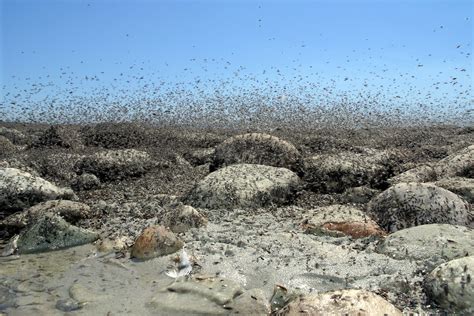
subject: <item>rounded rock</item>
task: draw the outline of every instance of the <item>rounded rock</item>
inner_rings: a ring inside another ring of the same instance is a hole
[[[181,249],[185,244],[177,238],[173,232],[163,226],[152,226],[145,229],[144,230],[137,239],[131,249],[131,258],[135,258],[141,260],[145,260],[174,253]]]

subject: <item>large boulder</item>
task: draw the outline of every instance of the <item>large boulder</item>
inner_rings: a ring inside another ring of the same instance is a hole
[[[71,247],[93,242],[100,237],[97,233],[74,226],[68,223],[63,219],[57,215],[53,214],[45,214],[39,219],[24,231],[20,235],[17,241],[18,253],[22,254],[48,251]]]
[[[77,198],[71,189],[61,188],[39,177],[34,176],[29,173],[13,168],[0,168],[0,210],[5,211],[7,214],[13,212],[18,211],[44,201],[58,199],[77,199]]]
[[[125,179],[125,178],[141,176],[147,172],[154,164],[150,156],[147,152],[140,151],[133,149],[125,149],[123,150],[108,150],[99,152],[83,158],[76,164],[75,168],[79,174],[86,173],[90,173],[95,175],[100,179],[105,181]]]
[[[43,215],[47,213],[57,214],[63,218],[68,222],[73,224],[77,222],[78,220],[90,217],[91,213],[91,208],[87,205],[79,202],[64,200],[49,200],[51,201],[42,202],[33,206],[22,212],[15,213],[0,221],[0,227],[7,227],[19,229],[23,228],[35,222]]]
[[[48,147],[59,147],[77,149],[81,148],[82,144],[79,132],[71,126],[67,127],[68,126],[53,125],[55,126],[51,126],[40,135],[31,145],[31,147],[39,148]]]
[[[135,123],[129,123],[125,122],[121,123],[113,123],[105,122],[103,123],[99,123],[93,126],[87,126],[82,129],[82,132],[85,144],[91,146],[96,146],[109,149],[122,148],[132,148],[140,145],[144,143],[147,137],[147,132],[145,128],[139,124]]]
[[[422,262],[425,265],[432,268],[444,262],[474,253],[474,230],[465,227],[445,224],[427,224],[405,229],[398,231],[387,236],[383,242],[377,247],[377,252],[384,254],[392,258],[400,260],[408,259]]]
[[[358,315],[362,316],[379,315],[402,316],[401,312],[389,302],[380,296],[368,291],[355,289],[347,289],[345,290],[340,290],[318,294],[300,296],[295,300],[289,303],[285,308],[282,314],[287,316],[306,315],[322,316],[325,315]]]
[[[8,139],[5,137],[0,135],[0,158],[6,157],[17,151],[17,149],[15,145]]]
[[[432,184],[408,183],[400,183],[386,190],[371,200],[368,206],[369,214],[378,222],[381,227],[390,232],[393,232],[401,229],[424,224],[439,223],[444,223],[468,226],[472,226],[474,216],[470,206],[467,202],[452,192],[436,186]]]
[[[266,206],[272,203],[279,204],[286,203],[293,195],[298,188],[300,183],[299,177],[294,173],[288,169],[254,164],[239,164],[226,167],[213,172],[200,181],[184,199],[184,203],[197,207],[216,209],[223,208],[254,208]]]
[[[468,202],[472,204],[474,203],[474,178],[453,177],[455,178],[444,178],[437,181],[433,183],[437,186],[448,190],[458,195],[463,198]]]
[[[265,165],[277,167],[282,167],[295,170],[298,166],[300,159],[300,154],[293,144],[271,135],[259,133],[251,133],[249,134],[238,135],[228,139],[216,147],[214,160],[211,166],[211,171],[215,170],[224,166],[228,166],[234,164],[242,164],[240,163]]]
[[[472,145],[438,161],[434,167],[439,178],[454,177],[459,176],[461,177],[474,178],[474,145]]]
[[[22,145],[26,144],[27,140],[27,136],[21,132],[15,129],[8,128],[4,127],[0,127],[0,136],[2,136],[10,140],[13,144],[18,145]]]
[[[331,154],[321,154],[306,158],[303,162],[303,178],[308,184],[308,186],[311,190],[324,193],[341,193],[348,188],[366,185],[377,188],[386,187],[386,181],[392,174],[391,166],[392,154],[388,152],[368,150],[358,152],[342,152]]]
[[[444,263],[434,269],[425,279],[425,287],[428,294],[433,301],[445,311],[449,311],[465,315],[470,315],[474,314],[474,280],[474,256],[469,256],[460,258]]]
[[[414,168],[408,170],[389,179],[388,182],[392,184],[415,182],[421,183],[435,181],[437,176],[434,168],[429,165],[421,165]]]
[[[349,236],[356,238],[360,238],[372,236],[384,236],[385,232],[371,219],[362,211],[352,206],[340,205],[333,205],[326,207],[321,207],[310,211],[310,214],[306,216],[302,226],[306,233],[321,235],[328,235],[336,237]]]
[[[140,260],[145,260],[174,253],[183,247],[184,243],[176,237],[176,235],[171,231],[163,226],[151,226],[146,228],[136,240],[131,250],[131,257]]]

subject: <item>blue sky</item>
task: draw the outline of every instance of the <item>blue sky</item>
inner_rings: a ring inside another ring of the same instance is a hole
[[[472,89],[472,71],[473,5],[471,1],[445,0],[375,1],[216,1],[101,1],[1,0],[1,83],[4,88],[3,92],[19,90],[36,82],[52,82],[56,88],[64,88],[69,84],[84,92],[99,86],[128,87],[140,86],[140,80],[171,83],[216,78],[232,78],[232,84],[247,85],[246,76],[253,76],[262,82],[275,80],[295,85],[301,76],[303,81],[328,84],[342,91],[357,91],[369,86],[371,92],[376,94],[380,90],[388,94],[427,92],[448,98],[458,98],[461,91],[464,99],[470,100],[465,91]],[[84,80],[95,76],[99,81]],[[438,90],[432,87],[438,83]]]

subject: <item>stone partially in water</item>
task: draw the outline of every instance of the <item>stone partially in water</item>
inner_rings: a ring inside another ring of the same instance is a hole
[[[17,241],[18,251],[21,254],[41,252],[71,247],[80,245],[90,243],[98,239],[98,234],[94,232],[77,227],[70,224],[60,217],[53,214],[46,214],[40,218],[30,227],[21,233]]]
[[[173,232],[163,226],[152,226],[145,229],[137,239],[131,249],[131,258],[134,258],[144,260],[166,255],[171,254],[181,249],[185,244],[177,238]]]

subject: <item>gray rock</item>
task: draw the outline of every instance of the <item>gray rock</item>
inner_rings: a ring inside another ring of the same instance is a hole
[[[384,229],[391,232],[401,229],[419,225],[435,223],[443,223],[468,226],[472,226],[474,216],[469,204],[454,193],[431,184],[409,183],[400,183],[386,190],[371,200],[368,206],[369,213],[379,224]]]
[[[49,214],[45,214],[30,227],[21,233],[17,242],[18,250],[19,254],[34,253],[55,250],[86,244],[95,241],[99,237],[97,233],[74,226],[68,223],[63,219],[57,215]]]
[[[145,260],[174,253],[181,249],[185,244],[177,238],[173,232],[163,226],[151,226],[143,230],[143,231],[137,239],[131,249],[131,258],[135,258],[141,260]]]
[[[402,314],[396,307],[380,296],[364,290],[350,289],[311,295],[304,295],[289,303],[284,310],[284,315],[291,316],[301,315],[303,313],[309,315],[359,315],[363,316],[378,315],[402,316]]]
[[[0,311],[9,308],[16,307],[16,295],[12,288],[7,285],[9,284],[1,284],[0,282]]]
[[[453,177],[457,176],[470,178],[474,178],[474,145],[471,145],[443,159],[436,163],[434,167],[439,178]]]
[[[474,230],[463,226],[459,226],[444,224],[431,224],[413,227],[401,230],[391,234],[378,246],[377,252],[382,253],[392,258],[400,260],[409,259],[422,262],[426,266],[432,268],[444,262],[474,253]]]
[[[389,169],[383,163],[384,159],[383,152],[373,153],[369,151],[364,153],[346,152],[342,152],[335,154],[321,154],[304,159],[303,164],[303,178],[308,184],[308,186],[311,190],[324,193],[342,193],[345,189],[365,185],[369,185],[375,187],[381,186],[390,175]]]
[[[75,128],[71,126],[68,127],[64,126],[57,125],[51,126],[40,135],[30,146],[35,148],[54,147],[60,147],[67,148],[78,149],[82,148],[81,138],[79,132]]]
[[[57,309],[64,312],[69,312],[81,309],[82,308],[82,304],[72,299],[62,299],[57,301],[55,306],[56,308]]]
[[[341,196],[342,201],[346,203],[365,204],[369,202],[376,195],[381,192],[379,190],[373,189],[366,186],[362,186],[358,187],[347,188]]]
[[[198,183],[194,188],[184,199],[184,203],[195,207],[210,208],[227,208],[248,207],[253,208],[268,205],[272,203],[281,204],[287,202],[298,188],[300,184],[300,179],[296,174],[287,169],[261,165],[247,164],[239,164],[237,165],[232,165],[211,173]]]
[[[90,217],[91,213],[90,207],[88,205],[78,202],[63,200],[49,200],[51,201],[42,202],[33,206],[22,212],[15,213],[0,221],[0,226],[19,228],[23,228],[36,221],[44,214],[49,213],[58,214],[68,222],[73,224],[77,222],[78,220]]]
[[[91,190],[95,189],[99,187],[101,183],[99,179],[93,174],[88,173],[84,173],[76,177],[71,181],[71,188],[77,191],[84,191]]]
[[[444,310],[459,313],[465,315],[474,314],[474,256],[469,256],[457,259],[444,263],[434,269],[425,279],[425,287],[430,298]]]
[[[389,179],[388,182],[393,185],[396,184],[401,183],[416,182],[421,183],[435,181],[436,179],[436,172],[434,168],[428,165],[421,165],[414,168],[408,170],[400,174]]]
[[[15,129],[12,129],[4,127],[0,127],[0,136],[2,136],[6,138],[16,145],[22,145],[26,144],[27,141],[27,137],[21,132]]]
[[[248,315],[270,315],[271,311],[270,305],[269,301],[264,292],[260,289],[251,289],[246,291],[238,296],[230,303],[225,306],[231,310],[230,314]]]
[[[120,148],[132,148],[140,145],[144,143],[148,136],[147,130],[142,125],[135,123],[129,123],[125,122],[121,123],[115,123],[105,122],[103,123],[99,123],[93,126],[86,126],[81,131],[86,145],[93,146],[98,146],[109,149]]]
[[[372,236],[384,236],[385,232],[371,219],[363,211],[351,206],[341,205],[333,205],[326,207],[321,207],[310,211],[305,220],[303,226],[306,233],[321,235],[328,235],[336,237],[346,236],[350,236],[354,238],[360,238]]]
[[[215,152],[215,148],[206,148],[202,149],[199,149],[189,153],[184,154],[184,158],[192,165],[195,166],[199,166],[212,163],[214,158]]]
[[[34,176],[29,173],[13,168],[0,168],[0,209],[9,212],[18,211],[31,206],[37,203],[49,200],[58,199],[70,199],[75,200],[77,198],[71,189],[61,188],[39,177]]]
[[[76,170],[80,173],[90,173],[95,175],[102,180],[118,180],[126,178],[140,176],[146,173],[154,165],[148,153],[132,149],[127,149],[123,150],[106,150],[84,158],[76,164]]]
[[[17,151],[17,149],[15,145],[8,139],[5,137],[0,135],[0,158],[5,157],[6,157]]]
[[[474,203],[474,178],[453,177],[455,178],[445,178],[435,182],[433,184],[437,186],[448,190],[458,195],[463,198],[468,202],[472,204]]]
[[[228,166],[234,164],[242,164],[240,163],[266,165],[276,167],[282,167],[294,170],[298,168],[298,164],[300,160],[300,153],[292,144],[288,142],[271,135],[259,133],[252,133],[248,134],[238,135],[228,139],[216,147],[214,161],[210,170],[215,170],[224,166]]]
[[[176,282],[157,293],[157,295],[147,305],[153,312],[161,314],[180,315],[225,315],[231,313],[229,307],[233,300],[243,293],[242,287],[238,284],[232,281],[222,278],[204,278],[195,280]]]
[[[208,222],[207,218],[191,206],[180,203],[175,205],[167,207],[167,211],[162,215],[161,220],[161,224],[169,228],[172,232],[177,233],[183,233],[187,231],[191,228],[195,228],[205,226]]]

